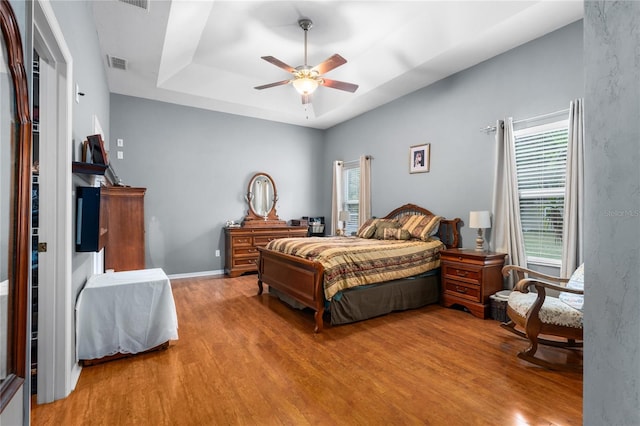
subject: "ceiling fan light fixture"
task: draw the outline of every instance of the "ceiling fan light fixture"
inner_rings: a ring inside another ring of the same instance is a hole
[[[292,84],[298,93],[302,95],[307,94],[312,94],[317,88],[319,84],[317,80],[313,78],[307,77],[302,77],[293,80]]]

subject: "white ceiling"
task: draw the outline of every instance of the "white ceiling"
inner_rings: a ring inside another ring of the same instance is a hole
[[[92,2],[110,92],[322,129],[328,128],[582,18],[583,4],[582,0],[560,1],[244,1],[149,0],[147,10],[116,0]],[[297,22],[302,17],[310,18],[314,24],[308,35],[308,65],[316,65],[337,52],[349,62],[325,74],[328,78],[359,84],[358,91],[351,93],[320,86],[314,94],[311,106],[305,110],[299,95],[290,84],[257,91],[255,86],[291,78],[287,72],[263,60],[260,56],[273,56],[294,67],[304,64],[304,33]],[[107,56],[126,59],[126,71],[109,67]]]

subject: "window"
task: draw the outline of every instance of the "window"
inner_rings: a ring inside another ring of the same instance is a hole
[[[515,140],[515,152],[520,210],[526,257],[528,262],[559,265],[561,261],[565,182],[568,136],[568,120],[539,126],[531,127],[514,132]]]
[[[350,235],[358,231],[359,225],[359,210],[360,188],[360,168],[359,161],[352,161],[350,162],[345,162],[343,166],[343,195],[344,204],[342,209],[349,211],[349,219],[346,224],[346,235]]]

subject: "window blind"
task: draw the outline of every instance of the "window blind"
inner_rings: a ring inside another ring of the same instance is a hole
[[[533,127],[514,132],[515,140],[515,152],[521,221],[525,243],[525,250],[528,260],[556,263],[561,260],[566,164],[568,136],[568,121],[563,121],[542,126]]]
[[[360,168],[358,162],[352,162],[350,163],[345,163],[343,171],[344,190],[344,196],[345,210],[349,211],[349,219],[346,224],[346,235],[350,235],[358,231],[359,225],[359,203],[360,181]]]

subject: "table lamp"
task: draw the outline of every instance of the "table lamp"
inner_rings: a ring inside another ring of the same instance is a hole
[[[491,228],[490,211],[471,211],[469,218],[469,228],[477,228],[478,232],[476,242],[476,250],[483,252],[484,248],[483,229]]]
[[[339,230],[339,235],[345,235],[345,231],[347,222],[349,219],[349,212],[347,211],[341,211],[340,210],[338,219],[342,222],[342,226]]]

